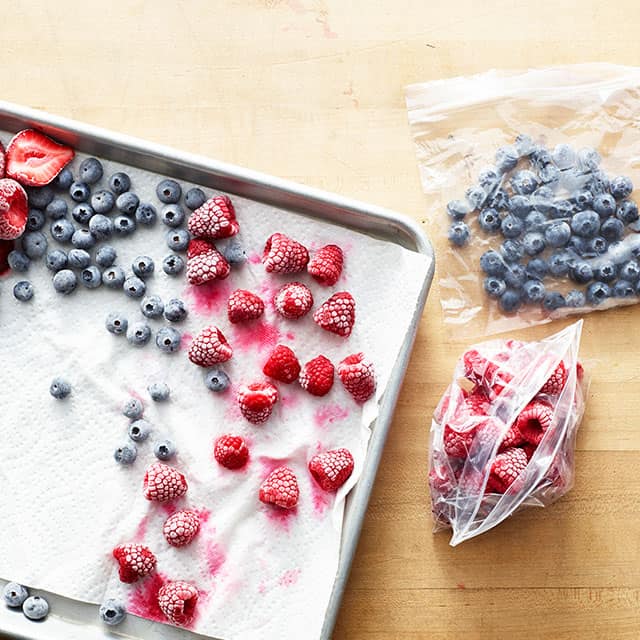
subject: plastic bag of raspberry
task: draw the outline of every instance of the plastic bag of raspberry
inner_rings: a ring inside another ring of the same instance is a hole
[[[575,439],[586,401],[587,381],[578,353],[582,325],[580,321],[539,342],[522,342],[515,340],[495,340],[472,346],[458,359],[453,379],[434,412],[431,429],[429,484],[436,530],[452,528],[451,546],[488,531],[524,506],[547,506],[568,492],[573,485]]]

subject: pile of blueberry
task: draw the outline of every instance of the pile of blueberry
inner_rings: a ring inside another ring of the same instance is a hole
[[[638,205],[630,198],[634,186],[626,176],[608,177],[600,166],[600,156],[594,148],[575,150],[567,144],[559,144],[551,151],[524,135],[518,135],[514,144],[497,149],[495,166],[482,172],[477,184],[466,190],[466,199],[448,202],[447,211],[452,221],[448,235],[449,240],[455,247],[464,247],[470,240],[471,230],[465,219],[475,212],[482,235],[502,237],[499,249],[486,251],[480,258],[480,266],[485,275],[484,288],[487,295],[496,300],[503,312],[514,313],[524,305],[541,305],[546,311],[597,305],[609,298],[626,298],[640,295],[640,253],[639,249],[621,250],[626,229],[635,232],[640,231]],[[577,286],[566,293],[549,289],[545,282],[549,278],[567,278]]]
[[[43,620],[49,614],[49,605],[47,601],[44,597],[36,595],[29,595],[28,589],[24,586],[15,582],[10,582],[3,588],[3,598],[6,605],[11,608],[21,608],[25,616],[31,620]]]

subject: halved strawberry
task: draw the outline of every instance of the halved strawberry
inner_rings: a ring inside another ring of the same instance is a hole
[[[9,143],[6,154],[6,175],[27,186],[42,186],[50,183],[74,157],[74,152],[71,148],[56,142],[47,136],[33,129],[25,129],[16,134]]]
[[[25,229],[28,216],[28,205],[27,194],[20,184],[14,180],[3,177],[0,181],[0,240],[12,240],[21,236]]]

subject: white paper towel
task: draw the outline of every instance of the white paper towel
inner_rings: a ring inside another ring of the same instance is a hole
[[[167,229],[160,221],[152,228],[139,227],[135,235],[110,242],[118,251],[117,263],[127,270],[136,255],[151,255],[157,266],[146,293],[185,299],[190,316],[178,328],[184,332],[183,348],[176,354],[163,354],[152,341],[142,349],[106,332],[103,321],[110,311],[122,311],[131,322],[143,319],[138,302],[115,290],[82,288],[69,296],[57,295],[43,261],[34,262],[27,274],[11,274],[0,279],[0,351],[4,372],[0,392],[3,451],[0,462],[4,532],[0,546],[0,576],[82,601],[99,603],[106,597],[123,597],[132,613],[164,621],[154,602],[159,578],[148,578],[133,585],[120,584],[111,551],[117,544],[134,541],[148,545],[157,556],[159,577],[192,581],[201,591],[192,630],[224,640],[311,639],[319,635],[337,567],[344,498],[358,478],[364,460],[371,423],[409,325],[429,264],[427,258],[392,244],[231,195],[250,260],[225,281],[199,287],[188,286],[184,277],[169,277],[161,271]],[[276,343],[291,345],[302,364],[322,352],[336,364],[348,354],[363,351],[375,364],[378,382],[376,398],[359,408],[338,381],[325,398],[313,398],[295,385],[277,384],[281,397],[269,422],[253,427],[240,416],[232,390],[216,396],[203,385],[204,370],[190,363],[185,354],[191,336],[210,323],[219,326],[236,352],[226,368],[234,385],[263,379],[261,368]],[[335,242],[345,251],[345,270],[336,287],[321,287],[304,273],[285,277],[266,274],[258,258],[267,237],[280,230],[312,249]],[[348,289],[357,301],[356,322],[350,339],[323,332],[309,316],[289,322],[276,315],[270,300],[282,282],[304,281],[312,289],[316,306],[336,291]],[[169,436],[180,452],[172,464],[188,476],[188,495],[167,506],[146,501],[141,492],[145,468],[153,461],[153,441]],[[336,496],[319,490],[306,470],[307,460],[318,451],[346,446],[355,457],[355,472]],[[155,425],[151,439],[138,445],[138,459],[132,467],[120,467],[113,461],[113,449],[127,439],[128,419],[121,414],[122,403],[133,394],[145,402],[145,418]],[[297,509],[289,514],[258,502],[258,488],[269,470],[285,463],[297,473],[301,495]],[[202,529],[190,547],[170,548],[162,536],[162,524],[173,508],[193,507],[202,514]],[[268,304],[263,320],[245,327],[229,325],[225,300],[235,287],[256,291]],[[241,471],[224,470],[213,459],[213,440],[224,432],[242,435],[250,445],[250,463]],[[139,198],[162,208],[155,196],[156,175],[127,168]],[[63,402],[53,399],[47,390],[53,377],[60,375],[72,382],[73,394]],[[17,302],[10,293],[15,282],[26,278],[32,281],[36,296],[28,303]],[[164,381],[171,387],[171,399],[163,404],[151,401],[146,390],[149,382]],[[105,161],[105,178],[123,166]],[[148,319],[154,332],[167,322]]]

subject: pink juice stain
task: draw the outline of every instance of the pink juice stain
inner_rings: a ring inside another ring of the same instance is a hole
[[[240,351],[258,350],[259,351],[274,347],[279,342],[281,334],[277,327],[263,320],[256,322],[248,323],[244,325],[236,325],[232,327],[233,335],[231,343],[234,348]]]
[[[145,515],[140,521],[138,525],[134,534],[134,540],[137,542],[141,542],[144,538],[146,534],[149,515]]]
[[[261,256],[256,252],[252,252],[248,255],[247,259],[250,264],[252,264],[256,265],[261,263]]]
[[[269,521],[279,528],[287,532],[290,530],[291,522],[294,520],[297,513],[297,507],[290,509],[279,507],[275,505],[264,505],[264,512]]]
[[[222,281],[211,281],[201,285],[191,285],[186,292],[186,296],[192,301],[194,310],[201,315],[208,315],[219,312],[225,307],[230,294],[233,289],[232,284]]]
[[[314,412],[314,423],[318,428],[325,429],[336,422],[346,419],[349,415],[349,410],[337,404],[332,405],[322,405]]]
[[[300,575],[301,571],[298,567],[295,569],[287,570],[279,577],[278,582],[279,585],[287,587],[292,585],[296,583]]]
[[[129,596],[128,608],[129,612],[147,619],[157,621],[166,622],[166,618],[163,613],[158,604],[158,593],[167,579],[161,574],[155,573],[142,580],[144,581]]]
[[[291,394],[285,396],[281,395],[280,400],[281,406],[288,409],[295,408],[299,404],[300,398],[299,396]]]
[[[226,561],[226,555],[221,545],[210,539],[205,544],[204,551],[206,564],[210,575],[216,575]]]
[[[333,494],[326,492],[319,487],[315,481],[311,480],[310,484],[311,488],[314,511],[316,516],[323,516],[327,509],[331,504],[333,500]]]

